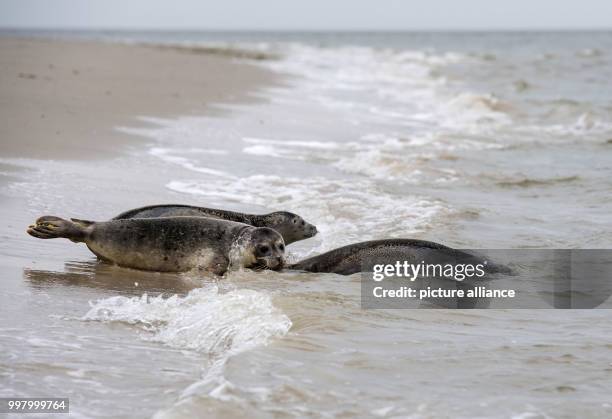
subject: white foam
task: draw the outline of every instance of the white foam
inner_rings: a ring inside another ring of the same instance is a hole
[[[506,125],[513,122],[508,113],[511,109],[511,104],[502,101],[492,94],[480,94],[469,92],[463,92],[453,97],[439,107],[437,112],[441,125],[452,128],[464,128],[467,126],[473,126],[477,124],[487,124]]]
[[[589,141],[588,137],[584,138],[584,134],[612,134],[612,123],[609,122],[589,112],[581,113],[574,121],[565,124],[537,125],[525,125],[517,128],[518,132],[539,133],[543,133],[555,136],[568,136],[573,137],[578,136],[581,141]]]
[[[174,164],[195,172],[216,176],[228,178],[233,178],[235,177],[226,172],[201,166],[197,165],[191,160],[185,157],[174,154],[172,149],[157,147],[149,149],[149,154],[159,158],[167,163]],[[221,150],[215,150],[218,152],[210,154],[226,154]],[[187,152],[190,150],[181,150],[179,152]]]
[[[121,322],[137,326],[148,333],[141,335],[144,339],[163,343],[175,348],[196,350],[217,357],[226,357],[269,342],[272,338],[281,337],[287,333],[291,326],[291,320],[273,305],[270,295],[252,290],[238,289],[223,293],[214,286],[193,290],[183,297],[176,295],[166,298],[162,296],[152,297],[146,295],[131,298],[118,296],[103,299],[90,303],[91,308],[82,319],[88,321]]]
[[[245,137],[242,141],[253,145],[242,148],[244,153],[253,155],[284,158],[294,160],[304,160],[312,156],[331,151],[335,151],[339,149],[340,145],[334,142],[306,141],[284,140],[279,140]]]
[[[244,137],[242,141],[249,143],[256,144],[273,145],[289,147],[295,147],[311,149],[337,150],[341,145],[335,142],[307,141],[283,140],[264,139],[260,138]]]
[[[437,168],[428,163],[434,160],[439,160],[440,156],[456,151],[474,151],[504,148],[504,144],[481,138],[469,138],[446,135],[443,130],[407,136],[399,134],[370,133],[363,136],[357,141],[341,143],[336,142],[328,143],[315,142],[311,145],[305,141],[286,141],[259,139],[250,139],[244,140],[256,145],[245,148],[244,152],[252,154],[279,157],[296,160],[327,161],[331,165],[347,173],[362,174],[378,179],[394,181],[400,183],[421,184],[425,182],[446,183],[457,181],[460,177],[455,170],[446,168]]]
[[[278,157],[289,157],[284,155],[284,153],[279,152],[274,146],[270,145],[252,145],[254,146],[245,147],[242,151],[247,154],[255,155],[259,156]]]
[[[293,44],[284,51],[285,59],[262,64],[276,71],[298,74],[302,78],[293,87],[292,97],[299,97],[301,101],[309,100],[337,111],[349,113],[359,112],[359,119],[408,125],[427,123],[432,127],[456,130],[466,129],[471,132],[478,131],[481,124],[487,130],[493,125],[506,125],[512,122],[509,112],[512,106],[487,92],[472,92],[460,88],[460,80],[454,80],[451,87],[442,70],[451,65],[475,59],[457,52],[437,53],[422,51],[379,49],[364,47],[346,47],[324,48]],[[347,91],[355,94],[346,95]]]
[[[194,195],[204,196],[212,200],[222,200],[239,202],[244,205],[254,205],[276,210],[280,209],[297,212],[307,220],[315,222],[320,233],[317,237],[323,244],[324,249],[373,238],[405,236],[426,230],[435,223],[437,218],[450,210],[441,202],[413,195],[392,194],[383,190],[369,179],[332,179],[320,177],[308,178],[283,177],[267,175],[254,175],[232,181],[221,179],[204,182],[196,180],[178,180],[170,182],[165,186],[174,191]],[[308,254],[322,250],[313,248]],[[256,189],[252,185],[266,185]]]

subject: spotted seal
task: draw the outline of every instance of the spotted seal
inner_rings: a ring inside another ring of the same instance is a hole
[[[282,236],[274,230],[266,227],[255,227],[241,223],[223,220],[201,217],[137,218],[98,222],[75,219],[67,220],[52,216],[43,216],[27,229],[27,233],[41,239],[66,238],[74,242],[82,242],[101,259],[114,263],[120,266],[150,271],[179,272],[197,269],[208,271],[217,275],[222,275],[230,268],[281,269],[284,262],[284,244]]]
[[[243,223],[258,227],[266,227],[271,228],[279,232],[282,236],[286,245],[294,242],[312,237],[317,234],[317,230],[315,226],[307,222],[297,214],[285,211],[279,211],[261,215],[249,214],[231,211],[209,208],[185,205],[169,204],[154,205],[133,209],[122,213],[113,218],[113,220],[137,218],[143,218],[183,216],[201,216],[221,219]]]
[[[352,244],[326,252],[286,266],[287,269],[324,273],[334,273],[344,275],[349,275],[369,269],[372,263],[392,263],[398,260],[419,263],[424,260],[430,263],[450,262],[455,264],[460,263],[482,263],[485,259],[478,255],[457,249],[451,248],[438,243],[428,241],[412,239],[383,239],[363,242]],[[486,273],[511,273],[511,270],[504,266],[486,262]]]

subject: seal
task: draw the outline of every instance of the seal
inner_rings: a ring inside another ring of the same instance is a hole
[[[76,243],[83,242],[100,259],[125,267],[151,271],[172,272],[180,272],[196,269],[204,270],[221,276],[229,269],[243,268],[277,270],[282,268],[284,261],[284,243],[281,235],[273,229],[255,227],[241,223],[202,217],[179,217],[115,220],[100,222],[75,219],[67,220],[52,216],[43,216],[27,229],[27,233],[41,239],[66,238]]]
[[[279,232],[283,238],[286,245],[312,237],[317,234],[317,230],[315,226],[306,222],[303,218],[296,214],[285,211],[280,211],[262,215],[249,214],[224,210],[186,205],[165,204],[163,205],[154,205],[133,209],[122,213],[113,218],[113,220],[137,218],[143,218],[185,216],[194,216],[215,218],[247,224],[257,227],[266,227],[271,228]]]
[[[406,261],[414,263],[419,263],[424,260],[428,263],[434,263],[449,262],[454,264],[461,263],[481,263],[485,260],[478,255],[455,249],[434,242],[411,239],[386,239],[362,242],[348,245],[286,266],[287,269],[298,270],[317,273],[333,273],[343,275],[350,275],[355,273],[369,270],[373,264],[378,263],[390,264],[399,261]],[[509,269],[503,266],[490,263],[486,263],[486,273],[510,273]]]

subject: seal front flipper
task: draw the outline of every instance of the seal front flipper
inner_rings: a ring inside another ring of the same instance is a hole
[[[71,221],[65,220],[61,218],[53,216],[44,216],[37,219],[35,225],[30,225],[28,228],[27,233],[34,237],[43,239],[66,238],[74,242],[83,242],[87,236],[86,225],[76,223]]]

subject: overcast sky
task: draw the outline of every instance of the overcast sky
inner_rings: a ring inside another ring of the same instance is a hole
[[[203,29],[312,30],[391,30],[458,29],[471,30],[506,29],[612,29],[612,0],[348,0],[0,0],[0,27],[119,29]]]

